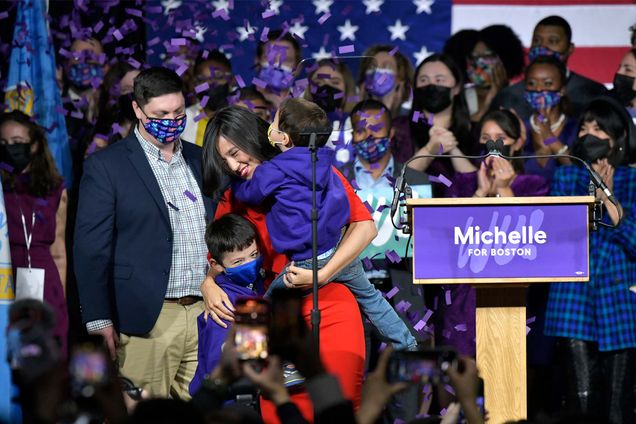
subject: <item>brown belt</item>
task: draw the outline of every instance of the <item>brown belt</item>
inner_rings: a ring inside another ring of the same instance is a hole
[[[164,301],[168,303],[176,303],[182,306],[189,306],[199,301],[203,301],[202,297],[196,296],[183,296],[185,297],[177,298],[165,298]]]

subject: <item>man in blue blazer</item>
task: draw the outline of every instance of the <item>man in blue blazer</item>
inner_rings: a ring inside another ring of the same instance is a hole
[[[89,333],[102,335],[113,359],[117,359],[122,374],[155,396],[189,397],[188,385],[195,372],[197,357],[197,317],[204,308],[199,288],[207,270],[207,250],[204,237],[206,223],[213,218],[214,204],[201,193],[201,149],[193,144],[181,142],[180,135],[185,126],[185,106],[182,81],[176,73],[165,68],[151,68],[143,71],[135,78],[133,107],[138,121],[131,135],[104,150],[91,155],[85,162],[81,183],[74,244],[75,266],[83,320]]]

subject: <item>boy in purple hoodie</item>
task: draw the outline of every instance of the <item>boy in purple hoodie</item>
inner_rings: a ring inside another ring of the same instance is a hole
[[[232,186],[235,197],[246,204],[257,205],[267,201],[273,205],[266,217],[266,222],[272,244],[276,251],[286,254],[298,267],[311,269],[312,247],[311,213],[312,201],[312,175],[311,152],[307,149],[309,137],[300,134],[305,128],[330,129],[331,125],[324,111],[316,104],[300,98],[294,98],[283,101],[268,132],[268,138],[271,144],[280,148],[282,153],[255,168],[251,179],[235,181]],[[316,179],[318,220],[318,267],[322,268],[334,253],[342,235],[342,231],[349,219],[349,206],[344,187],[332,167],[334,151],[324,146],[330,135],[318,135],[316,141],[317,147]],[[384,338],[392,342],[397,349],[416,349],[417,342],[404,323],[378,290],[367,279],[360,260],[356,259],[332,279],[347,285],[355,296],[363,312]],[[283,271],[270,285],[266,297],[276,288],[285,288]]]
[[[262,294],[263,290],[261,269],[263,260],[256,241],[255,229],[247,219],[235,214],[227,214],[211,223],[206,227],[205,239],[211,257],[210,266],[219,273],[215,278],[216,282],[228,296],[233,305],[239,297],[252,297]],[[198,334],[198,365],[189,387],[190,394],[194,395],[201,385],[206,376],[213,371],[220,359],[222,345],[225,341],[231,322],[225,321],[226,327],[222,327],[210,319],[205,319],[203,313],[197,318]]]

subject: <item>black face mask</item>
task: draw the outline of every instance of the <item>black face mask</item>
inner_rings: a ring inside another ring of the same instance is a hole
[[[132,106],[132,94],[125,94],[120,96],[118,100],[119,112],[119,123],[126,120],[134,122],[137,119]]]
[[[582,159],[590,163],[594,163],[599,159],[607,158],[610,152],[610,143],[609,139],[601,139],[591,134],[588,134],[583,137],[578,138],[577,147],[575,154]]]
[[[618,99],[623,105],[627,106],[636,96],[636,90],[633,89],[635,78],[624,75],[619,74],[615,74],[614,79],[614,91],[617,95]]]
[[[344,95],[339,96],[339,94],[343,94],[342,90],[340,90],[332,86],[325,84],[317,87],[316,91],[312,96],[314,102],[326,113],[331,113],[337,110],[342,108],[344,101]],[[335,95],[339,98],[334,98]]]
[[[206,105],[205,104],[205,109],[212,111],[216,111],[228,105],[227,97],[229,96],[230,92],[229,83],[225,83],[220,85],[210,86],[209,89],[201,93],[197,93],[201,100],[204,96],[208,96],[208,101]]]
[[[430,84],[426,86],[415,88],[413,94],[413,102],[415,111],[421,108],[432,113],[438,113],[450,106],[452,101],[451,98],[451,88],[437,85]]]
[[[31,161],[31,144],[17,143],[10,145],[0,145],[0,161],[12,167],[12,174],[19,174],[28,166]]]

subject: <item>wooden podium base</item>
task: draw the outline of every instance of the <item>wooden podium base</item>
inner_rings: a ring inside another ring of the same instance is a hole
[[[526,334],[526,285],[477,285],[476,334],[476,358],[481,377],[484,379],[484,387],[485,407],[489,414],[490,419],[489,423],[499,424],[509,420],[518,420],[527,418]]]

